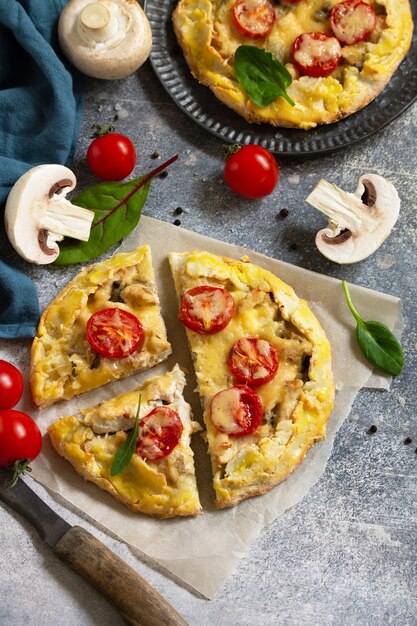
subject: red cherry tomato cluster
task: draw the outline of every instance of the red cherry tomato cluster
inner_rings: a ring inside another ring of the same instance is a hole
[[[37,457],[42,447],[42,435],[35,421],[27,414],[12,408],[19,402],[23,392],[23,379],[21,373],[16,367],[4,360],[0,360],[0,467],[4,467],[14,465],[14,471],[13,484],[19,475],[27,470],[28,463]]]

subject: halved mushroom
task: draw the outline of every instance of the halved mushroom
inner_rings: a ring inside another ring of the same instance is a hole
[[[89,239],[91,226],[94,216],[94,212],[71,204],[65,197],[76,185],[76,177],[70,169],[64,166],[56,164],[47,164],[32,168],[19,178],[13,187],[7,199],[4,216],[6,230],[9,240],[18,253],[25,259],[36,264],[50,264],[59,256],[59,248],[56,242],[61,240],[66,236],[85,241]]]
[[[365,174],[360,177],[358,187],[354,193],[347,193],[322,178],[306,200],[310,204],[326,215],[329,219],[328,227],[318,232],[315,241],[318,249],[326,258],[340,264],[355,263],[368,257],[384,242],[394,226],[398,218],[400,207],[400,199],[394,186],[391,182],[376,174]]]
[[[58,26],[59,42],[64,53],[77,69],[90,76],[102,79],[120,79],[128,76],[138,69],[148,58],[152,45],[152,35],[149,22],[143,10],[136,0],[102,0],[98,1],[84,0],[70,0],[61,13]]]

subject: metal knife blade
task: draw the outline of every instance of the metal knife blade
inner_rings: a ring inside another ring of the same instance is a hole
[[[78,526],[71,526],[54,511],[22,480],[18,479],[16,485],[10,488],[7,484],[10,480],[11,474],[6,468],[0,469],[0,499],[28,520],[38,532],[43,540],[52,547],[57,556],[101,592],[119,611],[127,623],[139,626],[186,626],[188,625],[169,603],[144,579],[113,552],[86,530]]]

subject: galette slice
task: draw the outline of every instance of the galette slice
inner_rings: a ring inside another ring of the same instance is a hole
[[[30,378],[31,390],[34,403],[39,407],[45,407],[59,400],[67,399],[110,382],[150,368],[166,359],[171,352],[171,347],[167,339],[165,324],[162,319],[149,246],[145,245],[130,253],[118,254],[107,260],[82,269],[48,306],[41,317],[36,336],[32,344]]]
[[[215,503],[218,508],[231,507],[246,498],[268,491],[287,477],[301,461],[310,447],[325,436],[326,424],[333,408],[334,394],[330,345],[323,329],[305,301],[299,299],[292,288],[270,272],[245,260],[239,261],[198,250],[185,253],[171,253],[169,258],[180,303],[179,316],[185,326],[194,363],[199,393],[203,408],[216,497]]]
[[[201,427],[192,419],[190,407],[182,395],[185,384],[185,376],[179,367],[175,366],[173,370],[161,376],[151,378],[143,386],[115,397],[98,405],[82,410],[77,415],[60,418],[47,429],[53,446],[59,455],[67,459],[81,476],[109,493],[132,511],[162,518],[197,515],[201,510],[195,477],[193,452],[190,446],[191,435]],[[139,432],[131,459],[123,469],[114,474],[114,462],[116,453],[133,430],[140,397]]]

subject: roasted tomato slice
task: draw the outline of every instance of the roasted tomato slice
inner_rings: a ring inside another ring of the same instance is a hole
[[[228,359],[228,364],[234,376],[238,382],[247,384],[253,387],[258,386],[270,381],[275,375],[278,369],[278,357],[275,349],[267,340],[256,338],[240,338],[234,344],[230,352]]]
[[[90,345],[95,352],[107,358],[118,359],[127,357],[139,348],[144,338],[144,331],[140,322],[136,316],[131,313],[119,308],[114,307],[97,311],[90,317],[87,323],[86,332],[87,339]]]
[[[180,417],[176,411],[164,406],[158,406],[140,420],[138,441],[136,447],[136,453],[143,458],[152,461],[156,461],[169,455],[179,442],[183,431],[183,425]]]
[[[372,7],[367,3],[360,0],[347,0],[334,6],[330,13],[330,25],[333,32],[339,41],[344,44],[350,45],[358,43],[365,40],[372,32],[375,27],[376,21],[376,14]]]
[[[210,286],[199,286],[188,290],[184,294],[182,298],[179,318],[190,329],[200,333],[211,334],[217,333],[225,328],[233,316],[234,310],[234,301],[230,293],[223,288]]]
[[[331,74],[337,66],[341,58],[341,47],[339,41],[335,38],[320,32],[307,32],[298,36],[293,45],[292,54],[293,62],[295,66],[301,74],[313,77],[325,77]]]
[[[263,407],[261,399],[255,391],[246,385],[238,385],[216,393],[212,400],[210,411],[212,421],[214,425],[219,431],[227,434],[232,437],[242,437],[255,431],[262,422],[263,412]]]
[[[236,0],[233,9],[233,19],[236,27],[243,35],[253,38],[262,38],[268,36],[273,26],[275,19],[275,10],[271,0]]]

